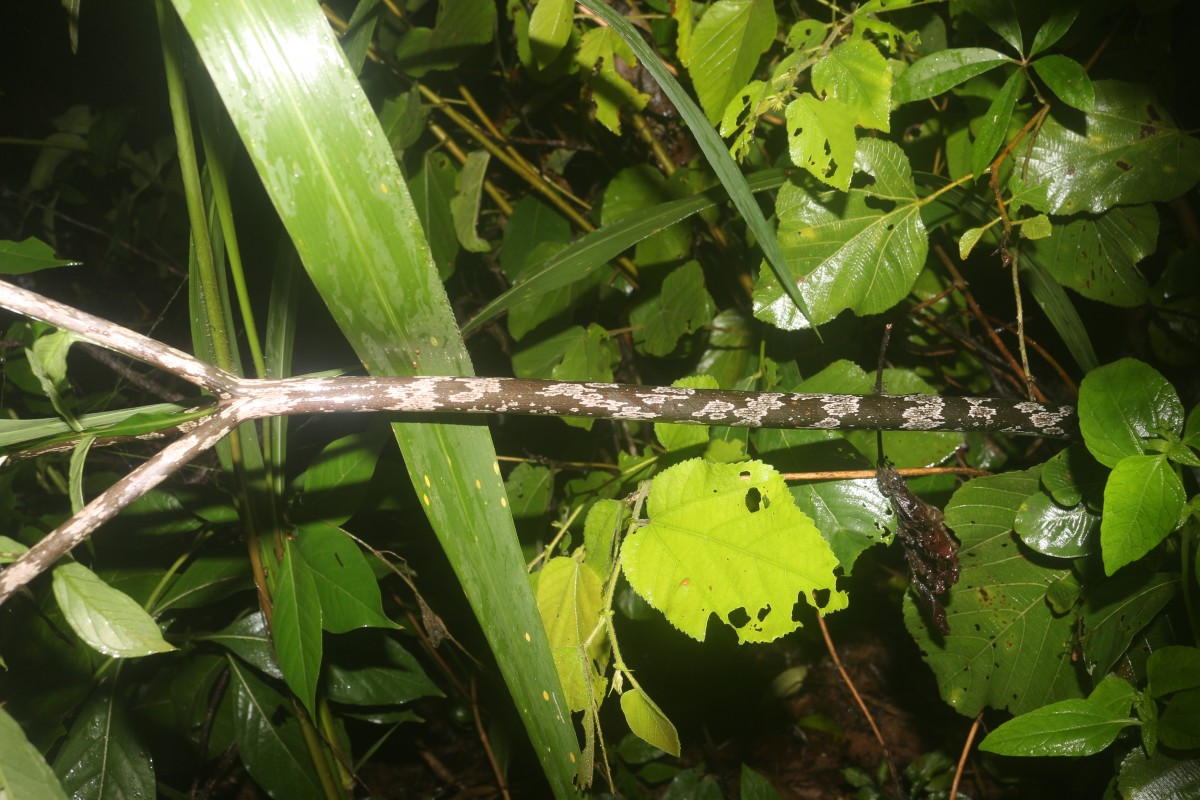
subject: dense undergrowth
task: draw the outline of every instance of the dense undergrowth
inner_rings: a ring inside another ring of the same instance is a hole
[[[1137,797],[1200,797],[1200,620],[1197,616],[1200,311],[1197,118],[1183,98],[1195,67],[1179,3],[870,0],[866,3],[656,0],[608,7],[597,0],[167,3],[95,20],[104,4],[91,0],[58,17],[8,10],[30,33],[26,57],[46,73],[0,99],[0,269],[14,282],[173,344],[235,374],[269,379],[301,374],[468,375],[863,396],[875,393],[877,364],[886,393],[989,397],[1077,407],[1078,430],[1043,438],[944,430],[779,430],[574,418],[280,418],[249,425],[140,500],[0,609],[0,788],[8,797],[189,796],[351,797],[617,794],[626,797],[949,797]],[[7,320],[0,430],[0,563],[10,563],[156,449],[131,434],[177,423],[198,392],[176,378],[143,370],[36,321]],[[879,723],[866,723],[846,687],[858,689]]]

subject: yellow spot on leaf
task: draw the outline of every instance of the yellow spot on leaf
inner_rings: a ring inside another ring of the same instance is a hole
[[[439,342],[437,338],[436,337],[432,337],[431,336],[430,341],[433,346],[438,346]]]
[[[429,506],[431,502],[429,497],[427,494],[423,494],[422,497],[423,501],[426,506]]]
[[[575,763],[576,759],[575,754],[573,753],[569,753],[569,758],[572,763]]]
[[[388,193],[388,189],[386,185],[387,184],[381,183],[380,186],[381,192],[385,194]]]
[[[430,477],[426,474],[425,476],[424,474],[424,480],[426,487],[430,487],[431,485]]]
[[[528,642],[532,641],[531,640],[531,636],[529,632],[526,632],[524,635],[525,640]]]
[[[481,481],[477,479],[475,482],[475,485],[477,489],[481,489]]]
[[[547,691],[543,691],[543,698],[545,701],[549,701],[550,697],[549,693]]]
[[[503,497],[502,497],[500,501],[502,507],[507,507],[507,499]]]
[[[500,468],[498,462],[494,462],[493,468],[496,475],[501,475]]]

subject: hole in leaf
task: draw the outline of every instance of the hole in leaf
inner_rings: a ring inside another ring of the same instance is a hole
[[[768,501],[757,488],[750,488],[747,492],[745,498],[745,504],[747,509],[750,513],[754,513],[768,506]]]
[[[864,197],[864,204],[869,208],[884,213],[891,213],[896,207],[896,201],[876,197],[868,195]]]
[[[825,178],[831,178],[836,172],[838,168],[836,160],[830,158],[829,162],[829,166],[824,173]]]
[[[830,590],[826,589],[819,589],[814,592],[814,600],[817,608],[822,609],[826,607],[830,599]]]
[[[751,620],[750,616],[743,606],[730,612],[728,616],[728,621],[731,626],[737,629],[744,627]]]
[[[772,606],[768,605],[763,608],[759,610],[756,616],[759,623],[763,622],[766,618],[771,612],[771,607]]]

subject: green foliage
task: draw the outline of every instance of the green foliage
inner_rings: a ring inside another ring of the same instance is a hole
[[[888,394],[1037,396],[1078,405],[1081,440],[1065,444],[929,430],[875,431],[765,430],[638,421],[491,419],[503,464],[484,425],[437,417],[394,424],[399,454],[378,425],[268,422],[244,426],[204,469],[144,496],[4,611],[0,793],[16,797],[183,794],[190,781],[237,753],[242,793],[334,798],[360,793],[351,775],[398,727],[473,706],[508,777],[529,771],[515,739],[527,734],[552,794],[565,798],[588,788],[598,763],[613,795],[716,798],[737,779],[743,798],[779,796],[750,768],[720,779],[685,758],[699,736],[648,676],[658,651],[706,640],[712,614],[742,643],[788,639],[788,658],[810,646],[800,622],[856,603],[860,585],[893,585],[903,618],[946,703],[967,718],[989,709],[1012,712],[981,744],[996,757],[1103,756],[1123,797],[1189,797],[1200,784],[1200,657],[1197,648],[1200,409],[1190,375],[1200,352],[1198,250],[1190,240],[1200,149],[1173,85],[1192,55],[1148,64],[1171,18],[1148,2],[1118,18],[1099,5],[873,0],[854,7],[739,0],[611,5],[598,0],[514,2],[443,1],[358,5],[345,27],[295,4],[175,4],[183,29],[163,5],[167,62],[188,61],[187,77],[167,75],[179,143],[127,130],[130,111],[75,106],[51,121],[28,162],[21,211],[45,240],[0,241],[0,271],[33,280],[82,260],[56,213],[93,211],[119,244],[72,278],[85,306],[146,329],[166,303],[146,289],[174,271],[190,275],[192,348],[209,360],[282,378],[297,365],[400,375],[499,375],[590,382],[622,382],[769,392],[872,394],[882,322],[897,326],[881,378]],[[0,563],[10,564],[142,452],[131,439],[207,415],[197,402],[153,403],[129,384],[98,390],[72,334],[21,321],[5,330],[2,454],[59,446],[0,472]],[[938,634],[917,597],[921,563],[887,546],[916,537],[870,473],[883,458],[901,469],[988,469],[988,477],[914,476],[911,490],[941,510],[958,547],[958,580],[940,596],[951,631]],[[954,761],[933,750],[900,769],[906,797],[944,797]],[[838,766],[859,797],[883,797],[890,777],[867,763]],[[123,254],[170,249],[193,268],[116,271]],[[843,733],[835,722],[802,725],[813,738]],[[436,539],[453,573],[425,552]],[[548,791],[525,773],[522,794]],[[794,473],[851,470],[812,481]],[[506,723],[515,706],[525,734]]]

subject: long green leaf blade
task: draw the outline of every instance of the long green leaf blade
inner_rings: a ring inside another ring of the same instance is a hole
[[[706,159],[762,249],[770,267],[793,301],[806,318],[811,318],[794,276],[781,251],[774,231],[755,201],[743,175],[725,145],[700,108],[666,69],[661,60],[628,20],[600,0],[577,0],[581,4],[615,30],[631,48],[677,109],[696,139]]]
[[[584,236],[549,259],[527,278],[523,278],[504,293],[490,302],[462,327],[463,335],[469,335],[500,314],[549,292],[579,281],[624,251],[650,236],[721,202],[724,196],[715,189],[701,194],[661,204],[654,208],[624,217]],[[746,177],[746,183],[752,194],[777,188],[787,179],[788,170],[773,169],[758,172]]]
[[[472,374],[472,368],[404,182],[383,131],[317,6],[298,0],[239,1],[215,4],[177,0],[176,6],[315,285],[363,363],[375,374]],[[411,477],[432,524],[483,627],[556,796],[571,795],[577,747],[569,721],[557,709],[564,708],[560,688],[529,587],[490,437],[484,428],[461,425],[405,424],[394,426]]]

